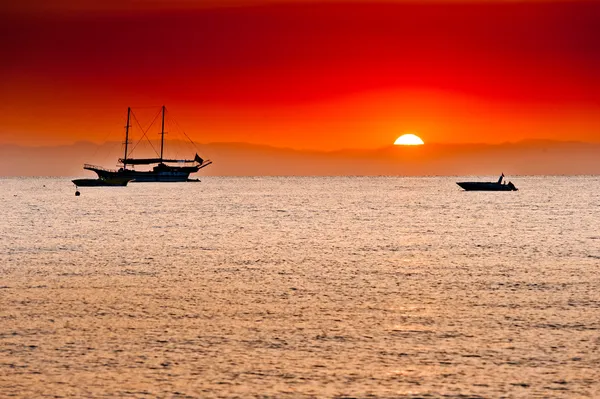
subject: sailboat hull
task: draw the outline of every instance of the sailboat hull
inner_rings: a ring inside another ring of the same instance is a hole
[[[101,179],[127,178],[137,183],[142,182],[187,182],[190,174],[198,171],[199,168],[195,167],[175,167],[164,170],[140,171],[122,169],[117,171],[113,171],[92,167],[87,169],[96,172]]]

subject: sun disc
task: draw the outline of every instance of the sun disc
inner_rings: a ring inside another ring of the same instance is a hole
[[[399,137],[398,137],[394,143],[394,145],[423,145],[424,143],[422,139],[417,136],[413,134],[405,134]]]

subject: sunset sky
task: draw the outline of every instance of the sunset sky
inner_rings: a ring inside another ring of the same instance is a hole
[[[376,148],[392,144],[402,133],[416,133],[428,143],[499,143],[533,139],[600,141],[600,42],[597,38],[600,18],[600,3],[595,1],[396,1],[242,1],[52,2],[27,0],[5,7],[0,18],[0,114],[0,144],[61,145],[82,141],[120,140],[124,128],[126,108],[166,105],[189,136],[199,143],[242,142],[300,149]]]

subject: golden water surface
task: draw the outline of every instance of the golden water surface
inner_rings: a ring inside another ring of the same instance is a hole
[[[600,177],[513,177],[519,192],[477,193],[462,191],[453,183],[461,178],[210,178],[193,184],[131,184],[125,188],[82,188],[78,198],[68,179],[0,179],[0,397],[256,398],[383,398],[600,397]]]

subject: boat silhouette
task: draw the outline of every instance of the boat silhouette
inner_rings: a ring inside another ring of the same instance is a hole
[[[128,183],[134,179],[123,177],[116,177],[107,179],[103,178],[93,179],[84,178],[86,179],[75,179],[71,181],[78,187],[122,187],[127,186]]]
[[[497,182],[457,182],[456,184],[458,185],[466,191],[517,191],[517,189],[511,181],[502,183],[503,177],[504,179],[504,174],[502,173]]]
[[[165,119],[166,107],[162,105],[162,116],[160,150],[160,154],[155,158],[132,158],[128,152],[130,123],[131,119],[131,107],[128,108],[126,128],[124,146],[125,144],[124,154],[123,158],[119,158],[118,162],[122,166],[117,170],[106,169],[102,167],[89,164],[84,164],[84,169],[93,171],[97,174],[100,181],[97,185],[103,185],[104,182],[130,181],[139,182],[185,182],[189,180],[189,175],[196,172],[212,163],[210,160],[204,160],[196,153],[193,159],[168,159],[164,157],[165,137]],[[135,165],[156,165],[150,170],[135,170]]]

